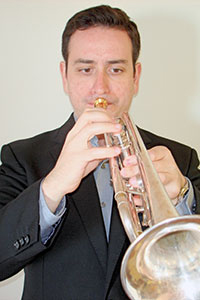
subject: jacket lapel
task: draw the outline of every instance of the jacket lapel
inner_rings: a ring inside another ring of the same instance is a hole
[[[52,139],[53,147],[50,148],[49,151],[52,156],[54,160],[54,162],[56,162],[62,149],[65,139],[69,131],[71,130],[75,123],[74,118],[72,113],[71,115],[64,125],[58,129],[56,129],[52,135]]]
[[[111,218],[111,221],[110,234],[108,250],[108,262],[107,266],[106,287],[106,291],[105,289],[106,293],[111,281],[115,268],[120,257],[124,252],[124,248],[125,244],[129,244],[128,239],[124,230],[118,211],[116,202],[113,198],[112,220]]]

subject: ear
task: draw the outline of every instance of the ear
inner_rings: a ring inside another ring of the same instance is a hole
[[[67,95],[68,93],[68,83],[66,71],[66,63],[63,61],[61,61],[60,64],[60,71],[62,79],[63,87],[64,90]]]
[[[139,83],[141,72],[142,67],[141,66],[141,62],[140,64],[139,62],[135,64],[135,68],[134,79],[134,94],[135,96],[138,92],[139,87]]]

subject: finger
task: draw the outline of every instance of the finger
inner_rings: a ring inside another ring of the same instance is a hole
[[[154,161],[153,160],[153,165],[157,172],[158,173],[173,173],[175,169],[176,171],[176,166],[174,166],[174,163],[168,160],[162,159],[164,160]]]
[[[92,109],[89,108],[84,111],[84,112],[78,119],[75,125],[72,130],[72,134],[76,134],[89,123],[100,122],[111,122],[116,123],[110,114],[106,111],[102,109],[98,108]]]
[[[133,177],[139,173],[139,169],[137,165],[134,166],[134,165],[131,166],[122,168],[120,172],[122,176],[126,178],[130,178]]]
[[[124,167],[128,167],[132,165],[136,165],[137,163],[137,159],[136,155],[131,155],[127,157],[126,157],[123,162]]]
[[[135,205],[138,206],[142,207],[141,206],[143,205],[143,201],[141,197],[138,195],[134,195],[133,197]]]
[[[83,151],[82,154],[84,156],[85,160],[89,162],[89,161],[98,160],[102,160],[102,159],[114,157],[120,154],[121,149],[118,147],[95,147]]]
[[[171,176],[168,174],[170,173],[158,172],[159,177],[161,181],[164,186],[168,185],[172,180]]]
[[[112,123],[89,123],[77,133],[77,135],[79,139],[79,143],[83,143],[84,145],[96,135],[98,135],[106,133],[116,133],[120,132],[121,128],[121,126],[120,124]]]
[[[148,150],[148,152],[152,161],[156,161],[161,160],[165,158],[170,155],[171,155],[171,153],[169,149],[167,147],[163,146],[158,146],[154,147]]]
[[[129,179],[129,183],[133,188],[137,188],[141,187],[141,177],[139,175],[135,175],[137,176],[134,176]]]

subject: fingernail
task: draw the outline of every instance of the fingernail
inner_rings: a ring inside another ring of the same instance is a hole
[[[124,162],[124,165],[128,166],[132,164],[132,163],[131,159],[127,158]]]
[[[127,157],[124,162],[127,166],[132,165],[137,163],[137,160],[135,156],[130,156],[132,157]]]
[[[121,175],[125,177],[126,177],[127,173],[126,175],[126,170],[124,169],[121,170]]]
[[[116,154],[120,154],[120,148],[116,147],[114,149],[116,153]]]
[[[135,178],[131,178],[129,181],[132,186],[136,186],[137,184],[137,180]]]
[[[119,124],[115,124],[116,129],[121,129],[121,125]]]

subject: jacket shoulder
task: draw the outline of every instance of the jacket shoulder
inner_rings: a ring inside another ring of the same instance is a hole
[[[156,146],[162,146],[167,147],[170,151],[181,171],[185,174],[187,173],[193,161],[195,165],[195,169],[196,169],[199,162],[196,150],[195,150],[189,146],[171,139],[163,137],[143,129],[139,129],[139,130],[147,148],[148,149],[152,148]]]
[[[32,137],[27,138],[14,141],[7,144],[2,147],[2,150],[7,147],[11,148],[16,153],[26,152],[27,153],[42,152],[51,147],[57,144],[63,144],[67,134],[71,128],[72,128],[74,123],[73,116],[71,115],[69,119],[61,126],[55,129],[44,132],[36,135]]]
[[[179,149],[183,151],[183,150],[187,151],[191,151],[192,148],[191,147],[187,145],[169,138],[165,137],[159,135],[146,130],[141,128],[139,128],[139,131],[145,143],[149,144],[152,146],[150,147],[157,146],[165,146],[169,148],[171,150]]]
[[[41,133],[32,137],[27,138],[14,141],[2,146],[2,151],[7,147],[11,149],[16,153],[20,153],[23,152],[24,149],[26,153],[29,149],[32,151],[39,150],[42,152],[43,147],[47,147],[47,145],[53,141],[56,136],[58,132],[58,129],[50,131],[42,133]]]

